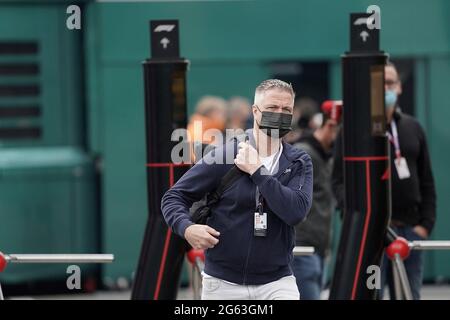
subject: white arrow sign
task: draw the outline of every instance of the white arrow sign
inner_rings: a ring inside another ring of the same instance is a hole
[[[366,41],[369,36],[369,33],[365,31],[362,31],[360,34],[360,35],[362,38],[363,42],[367,42]]]
[[[170,42],[171,41],[167,38],[163,38],[160,42],[163,46],[164,49],[166,49],[168,45]]]

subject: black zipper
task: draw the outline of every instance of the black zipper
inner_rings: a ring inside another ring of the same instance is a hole
[[[248,248],[247,253],[246,259],[243,272],[243,285],[246,285],[247,275],[247,271],[249,260],[250,253],[251,251],[253,237],[253,232],[249,233],[251,234]],[[252,211],[251,215],[252,214],[251,224],[253,224],[253,217],[254,213]],[[255,198],[256,196],[256,189],[255,187],[255,192],[252,198]]]
[[[249,263],[249,257],[252,245],[253,235],[251,235],[250,240],[249,246],[248,248],[246,260],[244,268],[244,270],[243,285],[246,285],[247,275],[248,261]]]

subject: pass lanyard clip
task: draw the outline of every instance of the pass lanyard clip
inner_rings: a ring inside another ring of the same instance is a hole
[[[260,213],[261,215],[263,212],[263,207],[264,199],[259,191],[258,187],[256,187],[255,197],[256,205],[256,211]]]
[[[396,158],[401,158],[401,154],[399,142],[397,126],[396,125],[395,120],[392,120],[391,123],[392,134],[389,132],[387,132],[389,139],[389,140],[394,146]]]

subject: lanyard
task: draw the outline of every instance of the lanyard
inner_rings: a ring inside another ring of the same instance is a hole
[[[392,120],[391,124],[392,134],[391,136],[390,132],[387,133],[389,138],[389,140],[394,146],[396,157],[397,158],[401,158],[401,154],[398,136],[397,126],[396,125],[395,120]]]
[[[263,204],[264,200],[259,191],[258,187],[256,187],[255,197],[256,205],[256,209],[261,215],[263,212]]]

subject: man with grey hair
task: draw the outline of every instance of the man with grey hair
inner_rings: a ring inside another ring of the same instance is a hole
[[[265,80],[256,88],[253,109],[254,127],[246,131],[246,138],[234,139],[210,152],[192,167],[163,197],[161,207],[165,220],[175,233],[186,239],[193,248],[206,250],[205,268],[203,274],[202,299],[294,299],[299,299],[299,293],[290,265],[293,258],[293,249],[295,244],[294,226],[304,219],[311,206],[312,198],[312,165],[310,157],[302,150],[296,149],[280,140],[291,128],[292,114],[295,94],[290,84],[277,79]],[[222,183],[222,179],[231,170],[237,170],[242,175],[222,191],[218,200],[210,209],[211,213],[205,225],[192,222],[189,213],[189,209],[193,203],[208,194],[214,193]],[[229,152],[234,155],[234,163],[214,163],[213,159],[226,159]]]

